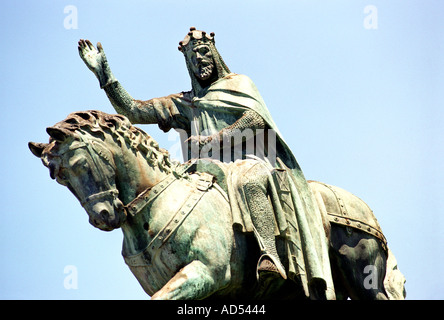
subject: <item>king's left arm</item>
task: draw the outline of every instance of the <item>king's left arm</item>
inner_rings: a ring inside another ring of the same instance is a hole
[[[255,135],[255,130],[260,129],[266,129],[266,123],[264,119],[256,112],[252,110],[246,110],[243,114],[238,120],[231,125],[221,130],[217,133],[207,137],[205,140],[204,144],[216,141],[217,140],[221,142],[226,141],[230,141],[232,137],[234,137],[237,135],[241,135],[245,133],[244,130],[249,129],[253,130],[253,134]]]

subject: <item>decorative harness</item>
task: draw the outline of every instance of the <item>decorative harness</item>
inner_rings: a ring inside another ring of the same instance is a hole
[[[95,169],[101,177],[106,177],[103,168],[97,162],[97,161],[93,155],[92,151],[94,151],[99,155],[109,162],[112,162],[112,158],[107,157],[102,150],[106,150],[95,141],[91,141],[91,143],[86,142],[81,138],[83,142],[91,156],[92,162],[94,163]],[[91,201],[96,199],[107,198],[108,196],[112,196],[113,200],[117,199],[119,192],[116,187],[111,185],[106,178],[100,180],[103,180],[105,185],[105,191],[90,195],[86,199],[81,202],[82,207],[85,207]]]
[[[146,266],[151,264],[152,257],[155,255],[162,245],[166,243],[172,235],[188,216],[209,188],[213,185],[214,179],[213,175],[203,172],[197,172],[196,188],[189,194],[186,200],[176,213],[170,219],[162,229],[157,234],[143,251],[135,255],[129,256],[124,256],[125,262],[130,266]],[[174,182],[182,178],[185,173],[197,160],[193,160],[188,163],[183,165],[179,170],[173,170],[172,173],[152,187],[148,188],[143,191],[133,200],[123,207],[127,215],[135,216],[144,208],[153,201]],[[105,154],[106,150],[93,140],[89,143],[83,140],[76,147],[69,150],[86,147],[91,156],[92,161],[95,167],[95,171],[101,177],[106,177],[106,174],[93,155],[95,153],[99,155],[110,162],[113,161]],[[104,181],[106,190],[91,195],[80,201],[84,209],[91,201],[104,198],[111,196],[116,199],[119,193],[115,187],[108,182],[108,179],[100,179]]]
[[[101,165],[99,165],[96,159],[93,155],[95,153],[99,155],[105,159],[109,162],[112,162],[112,156],[111,158],[104,154],[104,148],[100,146],[98,142],[94,141],[88,142],[84,140],[82,136],[78,136],[80,141],[75,147],[70,146],[65,152],[72,151],[76,149],[86,147],[90,155],[91,160],[94,167],[94,172],[96,172],[99,177],[106,177],[104,170]],[[104,183],[105,187],[103,188],[106,190],[87,196],[84,200],[79,199],[82,207],[86,209],[89,203],[94,200],[106,198],[112,196],[113,200],[117,199],[119,192],[115,186],[111,185],[107,179],[101,179]]]
[[[170,238],[189,215],[207,191],[213,184],[214,180],[214,176],[210,174],[197,172],[198,176],[196,183],[196,188],[194,188],[180,208],[174,213],[165,225],[153,238],[144,250],[135,255],[124,256],[125,263],[132,267],[141,267],[150,266],[154,257],[156,256],[159,250]],[[124,207],[130,215],[135,216],[144,208],[151,203],[165,190],[176,181],[183,177],[183,174],[193,165],[195,160],[183,166],[179,171],[173,171],[173,174],[165,178],[154,186],[143,191],[133,200]]]

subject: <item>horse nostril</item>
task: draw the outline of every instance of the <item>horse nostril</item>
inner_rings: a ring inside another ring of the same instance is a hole
[[[100,210],[100,215],[103,220],[105,220],[109,218],[109,211],[105,209],[104,208],[101,212]]]

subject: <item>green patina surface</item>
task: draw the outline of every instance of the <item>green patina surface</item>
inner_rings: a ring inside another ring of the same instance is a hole
[[[120,227],[124,234],[123,257],[145,291],[156,299],[200,299],[209,297],[294,298],[329,299],[352,297],[365,299],[402,298],[403,278],[373,213],[363,201],[342,189],[321,183],[307,182],[295,157],[281,135],[253,81],[249,77],[230,72],[215,46],[215,35],[192,28],[178,47],[184,56],[191,80],[192,90],[144,101],[132,98],[113,74],[100,43],[95,48],[89,40],[79,40],[79,54],[89,69],[95,74],[113,106],[120,115],[110,115],[97,111],[77,112],[47,130],[51,137],[49,144],[30,143],[31,150],[50,170],[51,176],[71,190],[88,213],[92,225],[107,232]],[[176,130],[180,133],[185,164],[172,163],[166,152],[147,134],[133,125],[138,123],[157,124],[162,131]],[[376,288],[362,286],[366,275],[362,268],[364,264],[376,266],[379,276],[371,283],[377,283]]]

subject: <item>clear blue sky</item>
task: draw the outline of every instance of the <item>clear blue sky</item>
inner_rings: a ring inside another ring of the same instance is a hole
[[[176,48],[191,26],[216,34],[216,45],[231,71],[249,75],[257,85],[277,125],[296,156],[307,178],[340,186],[363,198],[374,211],[405,276],[408,299],[444,299],[443,254],[443,167],[444,37],[443,2],[430,0],[350,1],[126,1],[41,1],[2,1],[0,5],[0,27],[2,38],[0,54],[0,83],[2,116],[0,120],[1,149],[0,168],[2,200],[0,299],[143,299],[147,298],[121,257],[122,234],[120,230],[106,233],[92,227],[84,210],[69,191],[50,179],[48,171],[28,150],[27,141],[47,142],[46,128],[65,118],[70,112],[92,109],[115,113],[95,78],[78,56],[77,41],[81,38],[102,43],[114,74],[134,98],[147,99],[187,90],[191,87],[183,56]],[[162,133],[157,126],[140,126],[164,147],[174,152],[176,136]],[[65,266],[75,266],[78,278],[78,289],[65,289]],[[68,4],[77,8],[77,29],[70,29],[69,11],[63,12]],[[377,11],[377,21],[369,21],[365,8],[371,4]]]

